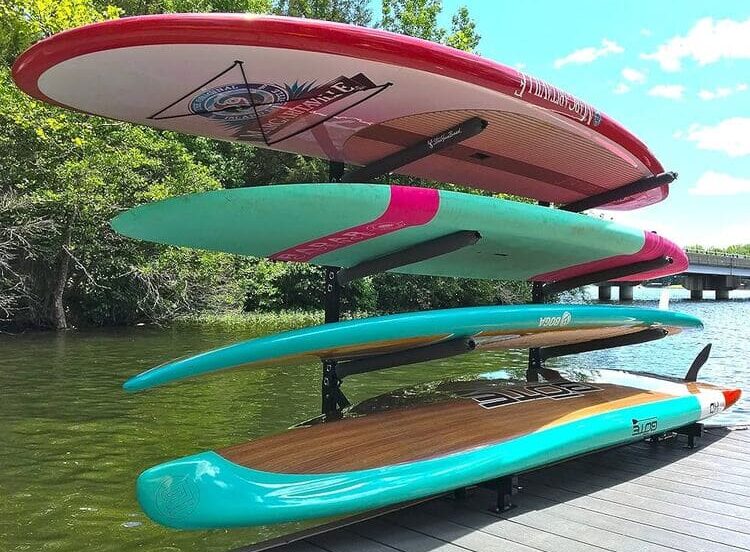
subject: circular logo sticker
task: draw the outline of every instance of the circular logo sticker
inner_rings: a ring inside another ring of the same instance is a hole
[[[187,475],[178,480],[171,477],[165,477],[158,488],[155,494],[155,502],[158,509],[164,516],[173,519],[180,519],[186,517],[192,513],[198,505],[200,497],[200,493],[198,488],[194,481]]]
[[[190,104],[190,110],[194,113],[209,118],[232,122],[253,120],[271,111],[280,104],[288,102],[290,98],[288,92],[283,88],[277,85],[252,83],[247,85],[243,84],[231,84],[213,88],[202,93],[194,98]]]
[[[572,321],[572,316],[570,312],[566,311],[562,313],[560,325],[565,326],[569,325]]]

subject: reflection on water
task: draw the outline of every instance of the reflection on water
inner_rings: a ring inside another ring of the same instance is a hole
[[[123,394],[121,384],[129,376],[169,359],[252,336],[236,330],[163,329],[143,327],[138,328],[0,337],[0,443],[0,491],[0,550],[118,550],[223,551],[283,532],[286,528],[193,532],[177,532],[154,525],[139,510],[133,493],[135,476],[144,468],[168,459],[210,448],[222,447],[282,429],[317,414],[319,407],[319,366],[311,365],[227,372],[134,395]],[[750,388],[750,341],[746,327],[750,314],[750,301],[736,300],[724,303],[675,301],[671,308],[701,317],[707,326],[705,332],[693,332],[634,347],[592,353],[550,361],[550,366],[561,371],[602,367],[629,368],[682,377],[705,342],[714,343],[712,356],[700,374],[704,380]],[[345,384],[347,396],[354,402],[399,387],[433,379],[506,370],[510,376],[521,377],[525,368],[525,351],[482,353],[352,377]],[[730,414],[711,419],[732,423],[750,423],[750,402],[746,395]],[[635,304],[655,306],[654,301]],[[656,298],[659,291],[646,290]]]

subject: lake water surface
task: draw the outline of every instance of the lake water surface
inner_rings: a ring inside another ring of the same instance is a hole
[[[108,551],[224,551],[284,532],[287,528],[191,532],[178,532],[155,525],[140,511],[134,496],[134,479],[141,470],[171,458],[228,445],[282,430],[298,421],[317,414],[319,407],[319,365],[307,365],[255,370],[235,370],[135,395],[126,395],[120,387],[126,378],[163,361],[254,336],[248,330],[138,327],[134,328],[0,337],[0,551]],[[627,368],[683,376],[694,357],[708,341],[714,344],[712,356],[700,374],[702,379],[746,388],[745,396],[731,413],[711,421],[735,424],[750,424],[750,300],[747,293],[734,292],[731,302],[674,300],[670,308],[699,316],[707,326],[704,332],[690,332],[652,343],[558,359],[549,364],[556,368]],[[344,389],[353,402],[399,387],[428,380],[501,370],[520,377],[525,369],[525,351],[502,353],[478,353],[452,359],[351,377]],[[638,288],[636,305],[655,307],[659,290]],[[685,297],[687,292],[673,290],[674,296]]]

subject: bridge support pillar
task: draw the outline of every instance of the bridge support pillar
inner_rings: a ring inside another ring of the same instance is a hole
[[[729,299],[729,291],[740,287],[740,278],[736,276],[712,275],[705,275],[691,274],[686,277],[683,284],[685,288],[689,289],[691,293],[691,299],[696,300],[702,299],[702,292],[705,290],[714,290],[716,300],[725,300]]]
[[[633,292],[634,286],[632,285],[624,284],[619,286],[619,300],[622,301],[629,302],[633,301]]]
[[[602,285],[598,287],[598,300],[602,302],[607,302],[611,301],[612,290],[612,286],[608,285]]]

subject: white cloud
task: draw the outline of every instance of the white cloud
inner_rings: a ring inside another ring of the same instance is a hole
[[[618,83],[618,85],[614,88],[613,92],[616,94],[624,94],[630,91],[630,87],[627,84],[623,83]]]
[[[715,126],[691,125],[686,134],[686,139],[695,143],[699,149],[714,151],[721,151],[732,157],[750,156],[750,118],[734,117],[722,121]]]
[[[695,186],[688,190],[691,195],[708,196],[724,196],[750,193],[750,179],[738,177],[723,173],[712,171],[707,171],[700,176],[695,185]]]
[[[515,65],[515,66],[517,69],[522,70],[526,68],[526,64],[521,62],[517,62]]]
[[[728,97],[736,93],[747,91],[749,85],[742,83],[732,87],[718,87],[713,90],[709,90],[703,89],[699,91],[698,95],[700,99],[706,101]]]
[[[637,83],[644,83],[646,79],[646,75],[642,72],[635,69],[629,68],[624,68],[621,73],[624,79],[630,82]]]
[[[656,85],[649,90],[648,94],[652,96],[660,97],[673,100],[681,100],[683,96],[685,89],[684,85]]]
[[[601,57],[611,54],[618,54],[625,51],[620,45],[613,41],[603,39],[601,47],[589,47],[577,50],[562,58],[555,60],[554,67],[558,69],[569,64],[587,64],[592,62]]]
[[[685,224],[678,221],[682,220],[663,215],[657,215],[658,207],[652,207],[634,211],[605,211],[589,210],[589,214],[632,227],[656,232],[681,246],[694,245],[702,245],[706,247],[724,247],[739,243],[750,243],[750,221],[735,222],[726,225],[718,224],[712,220],[697,219],[694,224]]]
[[[652,36],[653,32],[649,29],[648,28],[644,28],[640,30],[640,34],[647,37]]]
[[[750,18],[745,21],[737,21],[730,19],[726,19],[715,21],[711,18],[704,18],[697,21],[685,36],[676,36],[659,46],[654,53],[640,55],[644,59],[653,60],[658,62],[663,70],[672,72],[681,70],[683,58],[691,58],[701,65],[705,65],[717,62],[721,59],[750,59]]]

